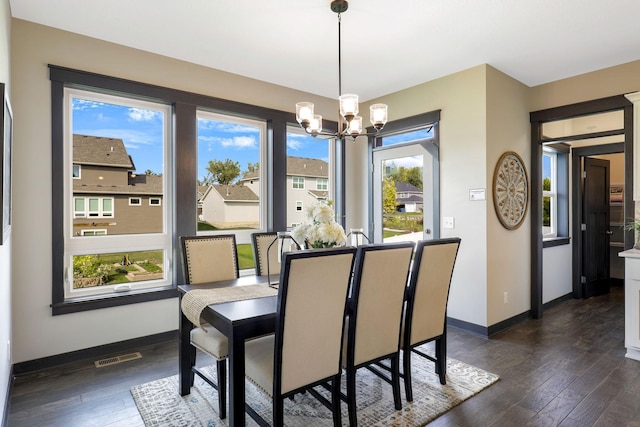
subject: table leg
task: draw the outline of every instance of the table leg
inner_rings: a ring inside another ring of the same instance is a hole
[[[245,367],[244,338],[235,329],[229,338],[229,426],[245,426]]]
[[[179,381],[180,395],[183,396],[190,394],[191,360],[191,355],[190,332],[193,327],[193,325],[189,319],[180,311],[179,334]]]

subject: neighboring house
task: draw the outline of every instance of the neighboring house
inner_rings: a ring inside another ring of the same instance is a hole
[[[199,201],[199,207],[202,206],[199,216],[200,219],[218,228],[233,228],[242,227],[259,228],[259,197],[250,187],[243,185],[231,185],[215,184],[207,187]]]
[[[396,200],[397,206],[396,208],[398,212],[421,212],[423,209],[423,190],[411,184],[403,182],[395,182],[396,192]]]
[[[286,171],[287,189],[287,228],[291,228],[305,220],[305,207],[319,200],[326,200],[329,196],[329,163],[319,159],[287,156],[287,173]],[[258,171],[245,175],[240,181],[257,192],[259,184],[259,172]]]
[[[163,195],[162,176],[144,175],[136,175],[134,164],[125,147],[122,139],[90,136],[73,134],[73,233],[77,236],[143,233],[161,232],[163,228],[161,207]]]

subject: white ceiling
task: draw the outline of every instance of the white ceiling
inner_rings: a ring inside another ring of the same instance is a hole
[[[640,0],[349,0],[349,10],[342,14],[342,88],[344,93],[357,93],[364,101],[481,64],[487,63],[527,85],[532,86],[640,59]],[[337,15],[330,10],[329,0],[10,0],[12,16],[18,18],[257,79],[333,98],[338,95]]]

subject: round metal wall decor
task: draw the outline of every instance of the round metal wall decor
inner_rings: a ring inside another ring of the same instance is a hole
[[[526,215],[528,204],[528,177],[522,158],[515,152],[510,151],[504,153],[498,161],[494,172],[493,183],[493,197],[494,205],[498,218],[503,226],[510,230],[517,229],[522,223]]]

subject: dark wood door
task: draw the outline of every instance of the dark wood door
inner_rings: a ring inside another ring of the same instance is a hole
[[[584,299],[592,296],[605,294],[609,292],[610,258],[609,244],[610,240],[609,181],[609,160],[585,157],[584,162],[583,210],[582,243],[582,294]]]

